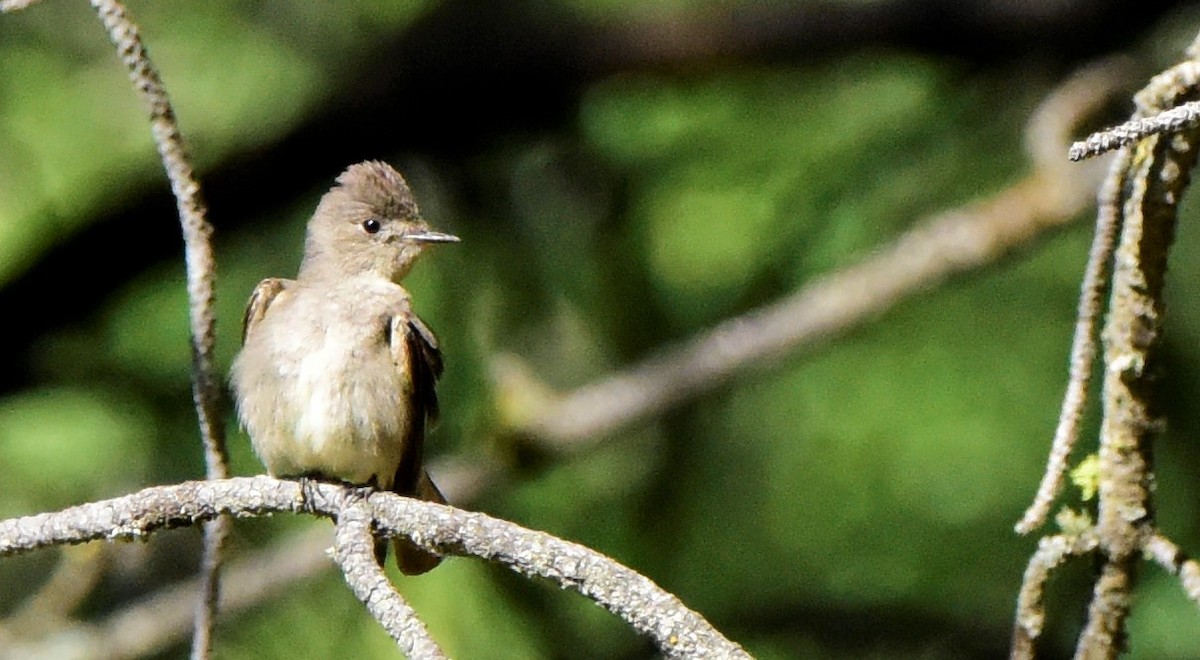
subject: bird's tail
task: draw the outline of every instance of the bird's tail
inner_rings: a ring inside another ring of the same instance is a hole
[[[396,538],[393,542],[397,564],[402,573],[406,575],[417,575],[430,571],[442,561],[442,557],[424,550],[406,538]],[[423,469],[416,485],[414,496],[422,500],[442,504],[447,504],[445,498],[426,472]]]

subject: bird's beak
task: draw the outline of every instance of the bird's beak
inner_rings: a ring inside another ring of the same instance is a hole
[[[451,243],[461,241],[458,237],[453,235],[434,231],[427,230],[425,231],[410,233],[403,236],[405,240],[424,243]]]

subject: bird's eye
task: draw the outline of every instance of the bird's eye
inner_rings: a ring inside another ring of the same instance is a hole
[[[376,218],[368,218],[362,222],[362,226],[365,231],[370,234],[374,234],[380,231],[381,227],[381,222]]]

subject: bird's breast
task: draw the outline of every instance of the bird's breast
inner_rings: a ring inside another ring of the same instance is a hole
[[[333,315],[317,316],[300,314],[290,322],[272,323],[270,334],[264,337],[266,353],[271,356],[260,373],[250,378],[270,381],[260,390],[274,394],[250,402],[249,411],[242,410],[243,421],[251,435],[257,453],[273,473],[287,476],[315,472],[354,483],[366,483],[374,477],[378,486],[387,487],[399,463],[409,422],[402,400],[406,387],[391,355],[384,330],[387,320],[385,315],[369,315],[352,321]],[[242,396],[243,404],[252,397]]]

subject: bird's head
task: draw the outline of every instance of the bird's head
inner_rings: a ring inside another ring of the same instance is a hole
[[[323,196],[308,226],[302,276],[306,270],[332,271],[343,276],[374,273],[396,282],[408,272],[424,247],[432,243],[458,242],[458,238],[449,234],[432,231],[422,218],[408,185],[397,171],[384,162],[367,161],[350,166],[336,180],[336,185]]]

